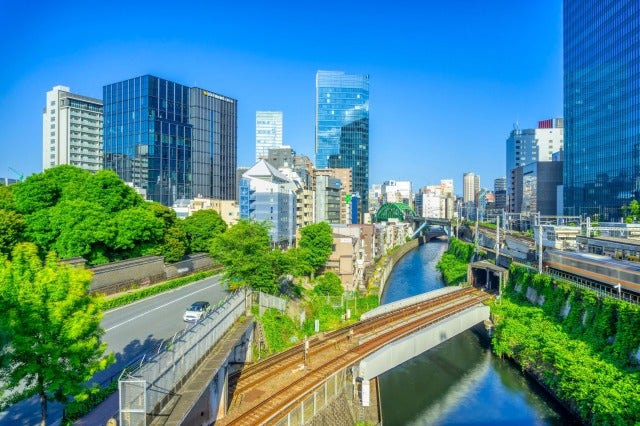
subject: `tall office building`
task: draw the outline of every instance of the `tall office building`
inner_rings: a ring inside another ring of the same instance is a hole
[[[517,127],[511,131],[510,135],[506,142],[506,175],[508,179],[507,192],[507,197],[510,201],[509,208],[510,211],[515,211],[513,202],[516,183],[515,169],[531,163],[542,161],[552,161],[553,154],[557,153],[563,149],[564,143],[564,121],[561,117],[539,121],[536,129],[521,129]]]
[[[495,210],[507,210],[507,188],[506,177],[495,178],[494,183],[495,205]]]
[[[103,140],[102,135],[103,117],[101,100],[71,93],[69,87],[58,85],[46,93],[46,105],[43,111],[43,155],[42,160],[43,170],[62,164],[73,165],[92,172],[101,170],[103,166]]]
[[[256,111],[256,162],[262,159],[267,159],[269,149],[281,148],[283,145],[283,116],[282,112],[276,111]]]
[[[227,200],[236,199],[237,136],[237,100],[204,89],[186,86],[150,75],[147,75],[103,86],[104,109],[104,167],[116,171],[123,180],[130,184],[149,199],[170,206],[178,199],[189,199],[199,197]]]
[[[626,205],[633,199],[640,200],[640,80],[640,2],[632,0],[564,0],[564,109],[566,133],[564,152],[564,213],[568,215],[599,215],[600,220],[615,220],[621,217],[621,206]]]
[[[369,76],[348,74],[336,71],[318,71],[316,77],[316,118],[315,145],[316,167],[320,169],[325,168],[350,168],[352,172],[352,190],[359,195],[360,204],[358,209],[362,220],[362,215],[368,211],[369,163]]]

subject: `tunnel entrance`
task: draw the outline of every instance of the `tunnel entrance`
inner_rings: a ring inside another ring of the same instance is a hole
[[[488,292],[497,294],[499,293],[500,283],[502,283],[503,289],[508,279],[508,270],[487,261],[480,261],[469,264],[467,273],[468,279],[468,283],[473,286],[484,290]]]

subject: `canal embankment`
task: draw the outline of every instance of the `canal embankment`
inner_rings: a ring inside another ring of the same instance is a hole
[[[595,293],[552,278],[527,267],[513,264],[510,269],[510,276],[500,299],[495,300],[491,306],[494,329],[491,349],[499,356],[508,357],[518,363],[521,369],[533,377],[558,400],[586,424],[633,424],[640,421],[640,333],[640,307],[621,301],[603,297]],[[454,263],[448,257],[450,264],[438,269],[446,269]],[[457,251],[466,254],[466,249]],[[469,262],[463,258],[460,263]]]

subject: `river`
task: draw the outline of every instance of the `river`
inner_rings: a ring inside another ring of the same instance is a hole
[[[516,365],[493,355],[487,342],[477,332],[467,331],[383,374],[379,378],[382,418],[385,426],[408,425],[554,425],[579,424],[576,420],[553,400],[533,381],[523,375]],[[446,242],[430,242],[407,254],[397,263],[387,283],[381,303],[387,303],[440,288],[444,285],[435,266],[446,248]]]

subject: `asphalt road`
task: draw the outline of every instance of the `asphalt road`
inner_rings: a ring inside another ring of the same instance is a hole
[[[188,325],[182,321],[182,316],[189,305],[198,300],[208,301],[214,306],[220,301],[225,299],[229,293],[221,287],[219,276],[215,276],[106,312],[101,323],[104,330],[103,341],[107,343],[107,352],[114,352],[117,361],[106,370],[95,375],[93,381],[105,384],[113,378],[117,379],[125,366],[138,361],[147,353],[157,349],[161,342],[172,337]],[[8,410],[0,413],[0,425],[38,425],[40,421],[40,408],[37,396],[14,405]],[[62,414],[62,405],[49,403],[48,425],[58,424]]]

